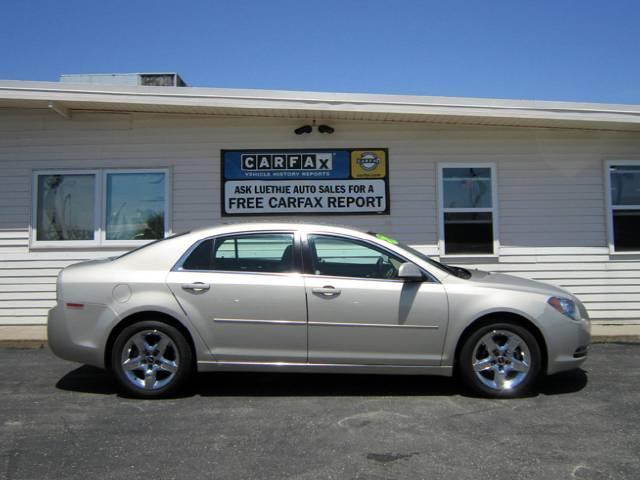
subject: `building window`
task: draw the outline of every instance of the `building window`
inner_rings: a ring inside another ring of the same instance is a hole
[[[168,172],[164,170],[96,170],[92,171],[42,171],[34,173],[34,208],[32,230],[32,244],[43,246],[90,246],[138,244],[142,241],[164,238],[168,232]]]
[[[496,188],[495,173],[495,166],[491,164],[446,164],[439,167],[440,199],[440,224],[439,245],[441,255],[493,255],[497,250]]]
[[[640,162],[627,162],[608,162],[607,175],[609,189],[610,219],[610,247],[612,251],[619,252],[640,251],[640,213]]]
[[[53,173],[37,175],[36,241],[92,241],[96,239],[96,222],[94,205],[95,201],[96,177],[95,173],[70,174]]]
[[[166,186],[166,174],[162,172],[119,172],[106,174],[106,240],[146,240],[163,238],[165,234]]]

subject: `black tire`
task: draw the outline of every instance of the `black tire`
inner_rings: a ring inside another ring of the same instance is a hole
[[[161,321],[145,320],[133,324],[122,330],[115,340],[111,353],[111,369],[117,381],[124,392],[129,395],[141,398],[160,398],[170,396],[180,391],[193,372],[193,363],[194,354],[184,335],[176,328]],[[125,362],[131,367],[125,369]]]
[[[531,392],[541,371],[542,359],[540,347],[533,334],[527,329],[517,324],[503,321],[483,325],[477,328],[465,341],[460,351],[457,364],[457,369],[460,377],[466,386],[479,395],[492,398],[510,398],[522,396]],[[509,343],[502,343],[507,339],[507,335],[511,335],[511,345],[517,345],[513,351],[509,350]],[[477,373],[474,364],[483,369]],[[488,347],[494,347],[491,352]]]

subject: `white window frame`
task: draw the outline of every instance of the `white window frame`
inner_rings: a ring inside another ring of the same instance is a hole
[[[640,253],[640,249],[631,251],[616,251],[615,248],[614,229],[613,224],[613,210],[640,210],[640,205],[613,205],[612,195],[610,171],[611,166],[640,166],[640,160],[609,160],[604,162],[605,194],[606,203],[607,229],[608,246],[610,254],[621,255],[637,255]]]
[[[495,162],[444,162],[437,165],[438,173],[437,171],[438,211],[438,248],[440,257],[448,258],[465,257],[480,258],[485,257],[489,258],[498,256],[499,248],[499,233],[497,182],[497,168]],[[445,213],[484,213],[492,213],[493,251],[490,253],[471,253],[449,254],[445,254],[445,234],[444,221]],[[489,168],[491,173],[491,202],[492,206],[489,208],[444,208],[444,181],[443,170],[446,168]]]
[[[136,240],[107,240],[106,235],[107,175],[114,173],[165,173],[165,203],[164,234],[165,238],[171,235],[171,172],[169,168],[131,168],[127,169],[41,169],[32,171],[32,203],[30,229],[30,248],[65,248],[136,247],[155,240],[154,239]],[[38,179],[39,175],[94,175],[94,240],[37,240]]]

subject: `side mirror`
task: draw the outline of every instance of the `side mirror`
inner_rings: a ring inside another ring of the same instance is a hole
[[[406,262],[401,264],[399,268],[397,278],[410,281],[421,281],[425,278],[422,272],[414,263]]]

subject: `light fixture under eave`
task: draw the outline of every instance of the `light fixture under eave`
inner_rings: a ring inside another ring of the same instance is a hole
[[[312,126],[310,125],[304,125],[294,130],[294,133],[297,135],[308,134],[312,132]]]
[[[334,133],[335,129],[332,127],[331,126],[322,124],[318,126],[318,131],[323,134],[330,134]]]
[[[60,103],[58,102],[50,101],[48,104],[48,108],[56,113],[63,118],[67,120],[71,120],[71,110]]]

